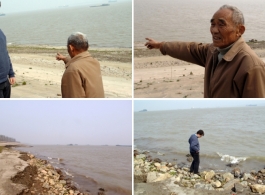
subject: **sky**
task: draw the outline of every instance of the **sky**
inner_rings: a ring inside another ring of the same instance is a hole
[[[1,0],[2,5],[0,9],[0,13],[6,13],[4,14],[19,12],[35,11],[39,10],[48,9],[58,8],[59,6],[63,6],[68,5],[69,7],[73,6],[90,5],[96,5],[104,3],[108,3],[108,0],[22,0]],[[127,0],[117,0],[117,2],[125,1],[129,1]]]
[[[134,103],[134,111],[136,112],[141,110],[146,109],[149,111],[170,110],[182,109],[199,108],[207,108],[226,107],[230,107],[241,106],[239,107],[245,106],[251,104],[257,104],[257,106],[265,106],[265,100],[263,99],[241,100],[242,99],[230,100],[206,99],[196,100],[189,99],[185,100],[170,100],[166,99],[164,100],[135,100]]]
[[[132,145],[132,104],[130,100],[66,100],[25,100],[5,101],[1,100],[0,103],[1,126],[0,131],[0,135],[3,135],[14,138],[21,143],[29,144],[54,145],[58,144],[99,145]]]

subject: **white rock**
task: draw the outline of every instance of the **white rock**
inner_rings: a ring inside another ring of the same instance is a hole
[[[139,154],[141,155],[136,155],[136,159],[141,159],[146,158],[146,155],[144,154]]]
[[[223,174],[223,179],[227,182],[234,179],[234,175],[233,175],[230,173],[227,173]]]
[[[159,163],[154,163],[154,165],[158,168],[162,167],[161,166],[161,164]]]
[[[221,183],[218,179],[217,181],[213,181],[212,184],[213,187],[216,188],[220,188],[222,184]]]
[[[261,194],[264,193],[265,193],[265,185],[255,184],[253,185],[250,186],[250,187],[252,191],[252,192]]]
[[[149,172],[147,175],[147,181],[145,182],[150,183],[155,182],[155,181],[157,178],[157,172]]]
[[[206,181],[209,181],[214,177],[215,173],[212,169],[211,171],[206,173],[205,178]]]

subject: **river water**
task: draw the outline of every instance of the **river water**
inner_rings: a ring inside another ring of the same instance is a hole
[[[265,40],[264,28],[265,24],[265,19],[264,21],[265,13],[264,11],[265,7],[265,0],[259,0],[252,1],[246,0],[225,0],[221,1],[213,0],[202,0],[198,1],[190,0],[146,0],[134,0],[134,43],[144,43],[147,36],[159,41],[171,41],[175,40],[182,41],[187,41],[206,42],[204,43],[212,42],[210,31],[210,20],[214,13],[224,4],[229,4],[237,7],[244,13],[246,30],[243,36],[246,41],[250,40],[250,39]]]
[[[200,152],[201,160],[201,169],[210,169],[227,171],[231,169],[226,164],[233,163],[238,163],[241,168],[246,171],[254,170],[259,170],[263,168],[265,164],[265,152],[264,133],[265,125],[264,121],[265,111],[265,107],[250,106],[244,107],[222,108],[196,109],[188,109],[168,111],[135,112],[134,117],[134,144],[136,149],[150,151],[151,156],[178,163],[187,162],[185,154],[189,154],[189,145],[188,141],[189,137],[200,129],[204,130],[205,136],[199,139],[201,148]]]
[[[89,190],[93,195],[97,195],[98,189],[103,188],[106,190],[108,195],[132,195],[132,147],[114,146],[66,146],[58,145],[56,146],[36,146],[24,148],[17,148],[20,150],[31,153],[40,158],[47,160],[55,167],[62,169],[64,173],[72,178],[78,188],[84,191]]]
[[[132,1],[126,1],[120,2],[118,1],[114,3],[110,3],[110,6],[94,7],[87,5],[71,7],[71,6],[62,8],[52,9],[40,11],[8,14],[0,17],[0,27],[7,37],[8,44],[27,45],[42,45],[61,46],[65,46],[69,35],[74,32],[82,32],[87,34],[90,46],[96,48],[106,47],[109,48],[132,48]]]

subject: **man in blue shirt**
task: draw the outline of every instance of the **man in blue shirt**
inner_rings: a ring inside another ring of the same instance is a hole
[[[0,28],[0,98],[10,98],[11,90],[11,84],[12,86],[15,82],[15,76],[7,49],[6,38],[4,34]]]
[[[204,136],[204,131],[202,130],[198,130],[196,134],[191,135],[189,139],[190,149],[190,153],[193,158],[193,161],[190,168],[190,173],[199,174],[199,165],[200,161],[199,156],[200,147],[199,143],[198,138],[202,138],[200,137]]]
[[[0,28],[0,98],[10,98],[11,90],[11,84],[12,86],[15,82],[15,76],[12,66],[12,64],[9,57],[6,45],[6,38],[4,34]],[[1,0],[0,2],[0,8],[1,6]]]

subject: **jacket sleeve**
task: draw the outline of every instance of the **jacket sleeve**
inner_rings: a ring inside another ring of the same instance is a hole
[[[206,62],[207,54],[209,48],[209,44],[205,44],[192,42],[163,42],[161,47],[160,50],[163,55],[168,55],[174,58],[175,58],[192,63],[197,64],[204,67]]]
[[[80,76],[78,70],[71,70],[73,71],[69,71],[65,72],[62,78],[62,87],[61,85],[62,91],[62,97],[65,98],[83,98],[85,97],[85,93],[84,89],[82,85],[82,81]]]
[[[255,66],[247,72],[245,80],[244,88],[243,89],[242,98],[265,98],[265,70],[264,66],[262,66],[258,65],[260,66]]]
[[[199,150],[198,144],[199,144],[197,139],[196,141],[196,139],[192,137],[189,142],[190,142],[190,148],[194,151],[198,152]]]
[[[10,67],[9,72],[8,76],[9,74],[9,78],[15,77],[15,74],[13,70],[12,64],[10,59],[9,54],[7,54],[8,56]]]

